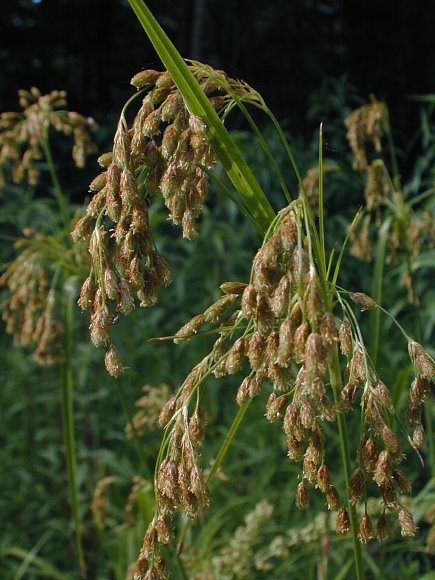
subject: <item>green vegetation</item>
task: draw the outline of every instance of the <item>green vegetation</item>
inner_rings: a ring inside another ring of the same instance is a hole
[[[2,178],[3,234],[2,314],[8,336],[2,337],[2,432],[0,510],[5,524],[0,545],[0,563],[5,577],[18,578],[337,578],[396,578],[429,578],[435,533],[435,468],[430,399],[435,380],[433,355],[434,293],[431,282],[435,254],[434,193],[435,126],[433,97],[414,98],[421,111],[420,152],[410,175],[400,175],[404,152],[396,150],[388,105],[375,99],[362,103],[345,78],[325,82],[311,100],[309,114],[320,126],[310,144],[288,135],[256,89],[200,62],[183,60],[141,0],[129,2],[167,70],[142,70],[131,79],[136,91],[122,108],[110,151],[97,157],[101,172],[93,179],[86,209],[72,203],[74,188],[61,180],[72,140],[72,159],[80,169],[100,139],[93,121],[68,110],[64,92],[20,91],[21,113],[2,113],[0,121],[0,166]],[[235,132],[226,128],[234,115],[240,115],[249,129]]]

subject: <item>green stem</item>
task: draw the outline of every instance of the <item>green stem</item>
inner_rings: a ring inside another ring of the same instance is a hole
[[[349,501],[349,486],[351,469],[350,468],[350,458],[348,444],[348,437],[347,426],[345,416],[341,413],[337,411],[337,419],[343,468],[345,479],[348,510],[351,526],[351,530],[353,543],[354,561],[357,580],[362,580],[365,578],[361,546],[357,536],[357,524],[355,507]],[[338,348],[336,344],[333,350],[331,365],[329,367],[329,374],[336,407],[338,407],[338,392],[340,391],[342,384],[340,364],[338,354]]]
[[[388,109],[387,111],[387,119],[385,123],[385,130],[387,138],[392,167],[393,177],[392,181],[396,190],[400,192],[401,188],[401,182],[396,153],[393,138]]]
[[[73,397],[72,353],[73,312],[74,298],[71,292],[67,292],[64,317],[64,361],[62,364],[62,405],[63,421],[64,439],[66,450],[66,456],[71,508],[74,522],[76,548],[82,578],[86,578],[86,573],[82,535],[79,508],[79,498],[77,478],[77,467],[76,444],[74,422]]]
[[[387,236],[390,225],[390,219],[387,219],[380,228],[378,240],[376,246],[375,260],[373,276],[372,297],[379,306],[382,302],[383,279],[386,245]],[[377,307],[371,312],[370,321],[370,342],[369,353],[374,366],[376,366],[379,347],[380,325],[380,318],[381,312]]]
[[[326,281],[327,276],[326,261],[325,242],[324,223],[324,202],[323,179],[323,125],[321,123],[319,133],[319,159],[318,163],[319,183],[319,230],[320,250],[320,254],[322,258],[323,270],[324,276]]]
[[[431,472],[432,478],[435,478],[435,453],[433,432],[432,428],[431,415],[431,401],[428,396],[424,404],[425,409],[426,429],[427,434],[428,454],[431,465]]]
[[[60,215],[67,232],[69,233],[70,225],[70,221],[67,201],[64,194],[59,180],[57,175],[49,141],[48,132],[47,127],[44,130],[44,136],[42,140],[42,147],[48,166],[53,186],[54,195],[58,204]]]
[[[247,120],[254,132],[259,142],[261,147],[268,159],[271,164],[272,169],[278,180],[288,203],[291,203],[292,199],[279,168],[266,141],[258,127],[253,118],[242,102],[238,99],[235,99],[235,101]]]
[[[233,440],[250,405],[253,399],[249,398],[239,409],[227,434],[216,457],[215,461],[207,479],[207,484],[210,484],[217,472],[224,459]]]

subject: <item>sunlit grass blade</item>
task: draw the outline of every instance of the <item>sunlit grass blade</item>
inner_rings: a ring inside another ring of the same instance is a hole
[[[163,63],[171,75],[176,85],[183,97],[190,112],[203,120],[207,126],[207,137],[217,156],[235,187],[242,197],[253,216],[258,221],[262,231],[266,231],[275,214],[273,209],[251,170],[214,109],[186,64],[172,43],[142,0],[128,0],[131,6]]]

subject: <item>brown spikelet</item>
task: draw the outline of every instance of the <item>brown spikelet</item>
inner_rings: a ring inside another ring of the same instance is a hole
[[[344,535],[348,533],[350,529],[350,521],[348,513],[346,508],[342,507],[339,511],[337,516],[336,523],[336,534]]]

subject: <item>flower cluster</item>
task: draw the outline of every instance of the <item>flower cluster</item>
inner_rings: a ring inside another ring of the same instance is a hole
[[[168,574],[165,561],[160,552],[160,545],[169,543],[173,536],[172,520],[180,508],[191,519],[197,518],[201,509],[208,507],[209,503],[209,494],[200,465],[200,460],[203,436],[204,432],[203,423],[197,411],[189,418],[186,405],[180,406],[181,399],[172,398],[163,408],[160,418],[161,425],[165,425],[168,420],[173,423],[168,440],[168,447],[165,458],[161,462],[157,469],[154,483],[157,508],[156,513],[146,532],[143,545],[136,563],[137,578],[166,578]]]
[[[348,140],[354,154],[354,161],[353,165],[355,169],[360,170],[366,169],[368,164],[366,144],[371,141],[377,153],[381,151],[381,141],[388,113],[385,104],[376,100],[374,96],[371,96],[371,102],[353,111],[345,120],[345,124],[348,130],[347,135]]]
[[[134,415],[132,419],[132,423],[126,423],[125,431],[128,440],[133,437],[133,428],[138,436],[142,436],[145,431],[152,431],[156,429],[158,425],[158,419],[162,408],[168,399],[170,390],[166,384],[160,384],[159,387],[153,387],[149,385],[142,386],[143,396],[134,403],[138,410]]]
[[[181,224],[184,237],[190,239],[196,235],[195,221],[200,213],[208,190],[207,171],[213,166],[214,154],[206,138],[206,127],[202,120],[190,113],[168,72],[145,70],[134,76],[131,83],[138,89],[136,96],[145,95],[131,126],[127,123],[124,107],[115,136],[113,151],[100,156],[99,162],[104,171],[93,180],[90,186],[93,196],[82,219],[77,224],[71,235],[77,241],[83,239],[88,242],[92,262],[90,275],[83,284],[79,305],[91,313],[90,329],[91,339],[95,346],[107,347],[106,366],[109,373],[116,376],[123,372],[117,349],[111,342],[111,324],[115,318],[132,310],[137,299],[140,306],[150,306],[156,302],[159,286],[170,284],[171,278],[168,265],[154,245],[149,220],[149,205],[154,196],[161,196],[169,212],[169,219],[175,224]],[[200,84],[213,106],[218,110],[223,102],[216,84],[203,79]]]
[[[372,261],[374,256],[373,231],[378,231],[385,220],[387,209],[391,210],[389,227],[386,237],[387,253],[386,262],[399,263],[399,255],[405,253],[408,266],[403,275],[401,283],[408,291],[408,301],[412,304],[418,304],[413,281],[413,262],[421,252],[423,246],[431,249],[435,247],[435,222],[433,214],[429,211],[416,211],[401,190],[398,174],[392,179],[383,160],[379,158],[373,159],[370,164],[367,159],[366,142],[372,141],[378,154],[382,151],[381,141],[384,130],[390,132],[388,111],[385,105],[372,98],[372,102],[357,109],[345,120],[348,131],[348,139],[354,154],[354,168],[367,174],[364,192],[365,201],[364,216],[350,231],[351,254],[364,261]]]
[[[408,351],[416,373],[409,392],[408,423],[413,430],[412,441],[414,447],[418,449],[423,445],[425,434],[422,422],[422,408],[424,401],[427,396],[435,386],[435,362],[427,353],[420,344],[414,341],[409,341],[408,346]]]
[[[412,535],[417,531],[412,518],[398,494],[411,492],[411,483],[397,467],[404,457],[399,440],[389,426],[394,409],[391,394],[371,364],[349,301],[336,288],[337,298],[345,314],[340,322],[332,313],[312,255],[310,240],[304,229],[305,209],[300,199],[278,214],[254,260],[249,283],[227,282],[221,285],[223,296],[206,310],[189,321],[176,334],[173,341],[180,343],[191,339],[211,325],[219,334],[210,353],[190,373],[175,396],[166,403],[160,417],[161,426],[166,426],[165,441],[166,452],[159,461],[155,485],[158,509],[147,533],[137,568],[140,579],[158,561],[162,567],[159,544],[169,542],[172,535],[171,520],[180,507],[191,518],[197,517],[198,509],[208,505],[208,493],[199,464],[200,459],[198,401],[198,389],[211,374],[217,378],[245,371],[245,376],[237,390],[236,400],[239,405],[246,405],[271,383],[272,387],[265,408],[265,416],[270,421],[281,421],[290,460],[301,462],[301,479],[295,494],[295,505],[303,511],[308,506],[310,485],[323,493],[328,510],[337,511],[336,530],[339,534],[349,533],[351,518],[332,481],[326,461],[327,451],[323,421],[334,422],[338,416],[360,405],[364,416],[356,456],[357,466],[350,479],[347,496],[352,506],[363,501],[365,508],[359,523],[359,539],[365,543],[376,537],[383,541],[389,534],[389,512],[396,512],[403,536]],[[379,487],[383,509],[375,527],[367,511],[366,486],[370,479]],[[433,369],[429,356],[414,343],[410,350],[424,380]],[[369,296],[355,291],[348,296],[360,310],[371,310],[377,305]],[[338,347],[348,363],[338,379],[331,374],[331,367],[337,368]],[[195,401],[195,412],[189,417],[189,406]]]
[[[36,347],[34,353],[35,358],[40,365],[54,364],[63,360],[63,347],[62,343],[63,325],[56,315],[56,297],[55,288],[52,283],[51,274],[41,256],[39,247],[50,243],[47,237],[29,229],[24,232],[26,237],[18,240],[15,244],[16,249],[21,253],[10,263],[0,278],[0,284],[7,286],[9,294],[2,306],[2,317],[6,324],[6,332],[13,336],[15,346],[25,346],[35,343]]]
[[[33,186],[37,183],[39,176],[39,170],[36,162],[43,158],[43,148],[48,126],[66,135],[72,135],[74,142],[72,153],[75,164],[79,167],[83,167],[87,156],[95,152],[96,148],[89,135],[89,131],[97,128],[92,118],[86,118],[77,113],[63,110],[66,105],[66,91],[54,91],[43,96],[37,88],[33,87],[29,91],[19,90],[19,103],[23,109],[23,113],[5,112],[0,115],[0,188],[4,186],[4,172],[6,168],[11,170],[12,178],[15,183],[25,180]]]

